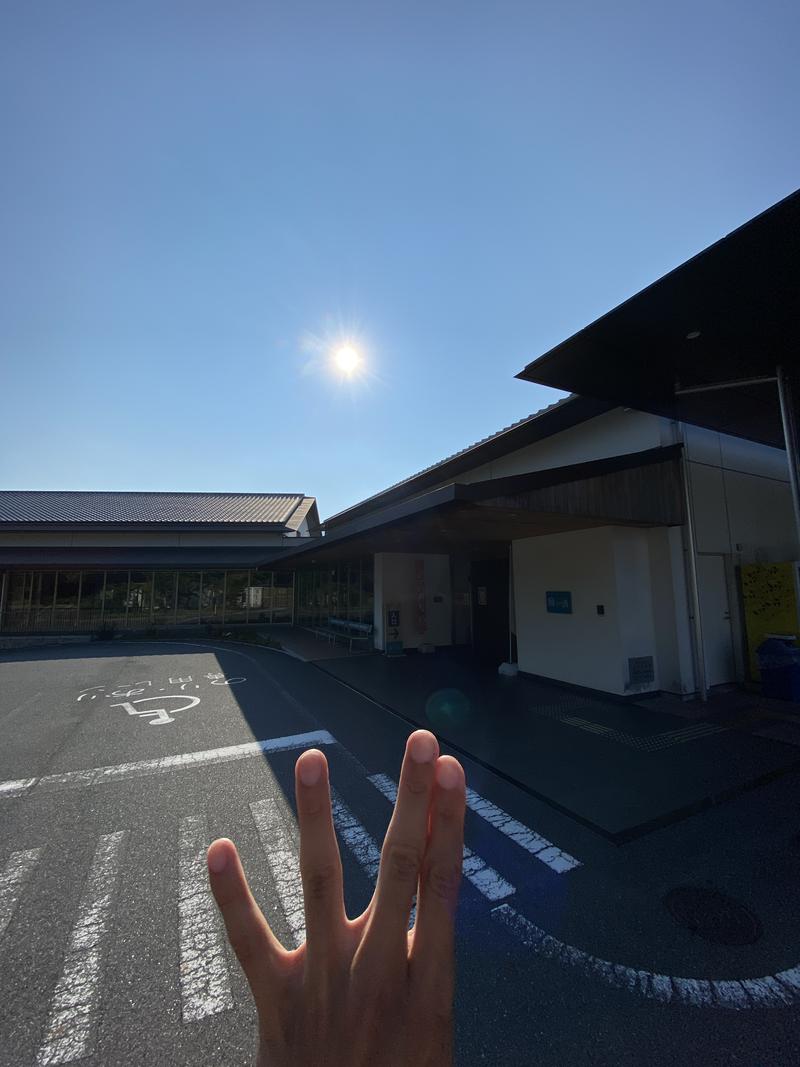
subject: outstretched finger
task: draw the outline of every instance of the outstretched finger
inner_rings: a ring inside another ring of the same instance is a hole
[[[287,955],[275,937],[252,895],[235,845],[226,837],[213,842],[208,849],[207,861],[211,890],[222,915],[229,941],[237,956],[256,1000],[269,988],[278,961]]]
[[[378,878],[369,925],[369,935],[365,942],[364,953],[372,950],[379,959],[401,946],[405,949],[410,911],[422,868],[428,835],[429,810],[434,789],[435,765],[439,750],[435,736],[427,730],[416,730],[408,739],[399,782],[394,812],[384,841]],[[405,964],[406,954],[397,952],[396,958]]]
[[[328,957],[338,939],[344,936],[345,918],[342,866],[333,823],[327,761],[323,753],[315,748],[304,752],[297,761],[295,779],[298,819],[300,831],[300,863],[303,888],[307,935],[307,951],[309,960]]]
[[[436,780],[430,816],[429,840],[419,884],[418,907],[413,939],[411,958],[418,967],[432,973],[445,975],[452,971],[454,927],[463,856],[463,829],[466,803],[464,770],[453,756],[444,755],[437,760],[435,772]]]

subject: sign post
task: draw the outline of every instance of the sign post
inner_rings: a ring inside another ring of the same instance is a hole
[[[387,607],[386,614],[385,647],[385,654],[388,656],[404,656],[403,643],[400,632],[400,612],[399,608],[393,607]]]

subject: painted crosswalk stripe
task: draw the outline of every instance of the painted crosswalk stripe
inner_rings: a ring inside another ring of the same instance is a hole
[[[331,794],[334,825],[340,837],[345,843],[371,882],[375,883],[380,865],[380,851],[374,839],[346,806],[337,792],[332,789]]]
[[[121,850],[126,831],[119,831],[100,838],[84,888],[62,970],[50,1007],[45,1037],[37,1056],[37,1064],[44,1065],[70,1062],[91,1054],[95,1043],[104,943],[110,922],[117,884]]]
[[[190,1023],[233,1008],[233,1001],[224,945],[222,921],[209,889],[205,856],[209,840],[205,816],[194,816],[181,819],[179,835],[179,903],[180,980],[183,1022]]]
[[[377,843],[344,803],[336,790],[331,790],[333,820],[336,830],[364,871],[368,879],[372,884],[376,882],[380,866],[381,854]],[[413,928],[416,918],[416,893],[413,899],[408,922],[409,930]]]
[[[293,838],[276,801],[270,797],[250,803],[250,809],[278,894],[280,906],[290,931],[294,947],[298,946],[305,940],[306,932],[302,883],[298,852]]]
[[[556,873],[561,874],[580,866],[580,861],[557,847],[550,841],[515,819],[506,812],[471,789],[467,788],[467,807],[530,853]]]
[[[36,792],[91,787],[108,783],[151,776],[170,771],[233,761],[262,755],[263,753],[334,744],[336,739],[327,731],[321,730],[245,743],[237,745],[115,765],[12,781],[0,782],[0,800],[23,796],[35,789]]]
[[[515,887],[508,882],[494,869],[465,845],[463,849],[463,874],[485,898],[493,902],[505,899],[516,892]],[[397,795],[397,785],[389,776],[382,774],[369,775],[370,782],[394,805]]]
[[[37,864],[41,852],[39,848],[35,849],[13,852],[6,863],[0,876],[0,936],[1,938],[12,918],[26,882]]]

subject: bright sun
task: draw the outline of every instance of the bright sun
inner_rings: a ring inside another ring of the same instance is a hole
[[[346,344],[338,347],[334,353],[334,361],[337,368],[344,375],[349,376],[353,374],[361,362],[361,358],[359,353],[352,345]]]

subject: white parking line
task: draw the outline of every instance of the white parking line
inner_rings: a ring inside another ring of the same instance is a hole
[[[561,874],[580,866],[580,861],[557,847],[551,842],[512,817],[506,812],[467,787],[467,806],[491,825],[515,842],[556,873]]]
[[[250,803],[250,808],[277,891],[281,908],[291,933],[294,947],[299,946],[305,939],[306,931],[302,882],[299,860],[295,843],[275,800],[270,797]]]
[[[0,876],[0,936],[1,938],[12,918],[25,884],[35,867],[42,850],[38,848],[29,850],[12,852]]]
[[[463,874],[485,898],[493,902],[505,899],[516,892],[515,887],[509,883],[494,869],[465,845],[463,849]],[[397,795],[397,784],[388,776],[381,773],[368,776],[370,782],[394,805]]]
[[[313,731],[304,733],[246,743],[238,745],[115,765],[0,783],[0,800],[13,798],[29,793],[35,788],[37,792],[89,787],[118,781],[146,777],[173,770],[227,762],[257,756],[263,753],[332,744],[336,741],[328,731]]]
[[[206,864],[206,850],[209,843],[206,819],[202,815],[181,819],[179,841],[179,904],[180,977],[183,1022],[190,1023],[232,1008],[233,1003],[224,945],[222,921],[209,888]]]
[[[70,1062],[91,1054],[95,1040],[102,961],[103,944],[111,916],[117,881],[121,846],[125,836],[125,830],[100,837],[82,896],[62,971],[51,1003],[45,1037],[37,1057],[37,1064],[44,1065]]]

